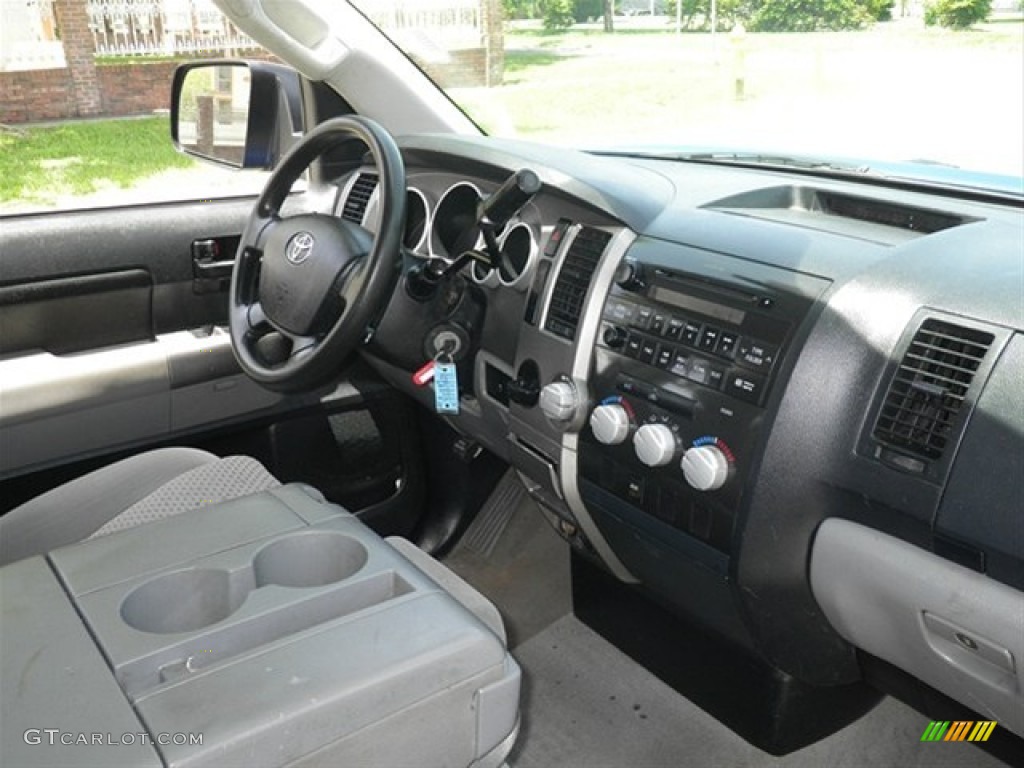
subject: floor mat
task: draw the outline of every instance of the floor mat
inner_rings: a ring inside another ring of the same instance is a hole
[[[635,663],[571,615],[561,619],[520,646],[514,653],[524,671],[522,731],[508,762],[512,768],[678,768],[693,766],[697,768],[864,768],[868,766],[903,768],[1003,768],[1004,764],[968,743],[922,743],[920,739],[928,718],[888,697],[867,715],[831,737],[782,758],[773,757],[753,747]]]
[[[550,527],[530,497],[524,491],[514,494],[514,506],[506,501],[501,514],[505,521],[487,521],[485,534],[468,539],[465,535],[444,563],[491,600],[498,608],[504,620],[510,648],[514,648],[571,611],[570,572],[568,546]],[[509,493],[506,483],[508,474],[492,496]],[[512,474],[514,484],[519,484],[518,479]]]
[[[518,506],[522,503],[526,490],[514,472],[509,469],[498,484],[461,540],[459,545],[485,558],[491,557],[499,540],[512,518]]]

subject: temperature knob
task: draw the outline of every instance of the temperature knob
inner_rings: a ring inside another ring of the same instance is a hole
[[[541,409],[546,416],[555,422],[564,422],[571,421],[575,416],[578,405],[578,397],[575,387],[567,381],[554,381],[545,386],[541,391],[539,400]]]
[[[681,463],[681,467],[686,480],[690,486],[699,491],[709,491],[716,490],[722,487],[726,481],[729,469],[729,463],[728,459],[721,449],[714,445],[693,446],[685,452]]]
[[[677,441],[675,435],[669,427],[663,424],[646,424],[639,428],[634,436],[634,448],[638,459],[644,464],[651,467],[657,467],[669,464],[675,456],[677,449]]]
[[[592,412],[589,423],[596,439],[602,444],[615,445],[623,443],[628,436],[630,428],[630,418],[624,407],[618,404],[600,405]]]

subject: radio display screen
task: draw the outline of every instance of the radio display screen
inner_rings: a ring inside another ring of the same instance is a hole
[[[688,309],[736,326],[741,326],[747,314],[743,311],[714,303],[659,286],[653,286],[650,294],[651,298],[660,303],[664,303],[680,309]]]

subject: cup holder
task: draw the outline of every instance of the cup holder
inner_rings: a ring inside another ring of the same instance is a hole
[[[130,626],[143,632],[166,634],[194,631],[224,620],[241,607],[251,590],[273,585],[290,588],[307,588],[324,586],[345,580],[360,571],[367,562],[368,554],[365,546],[355,539],[340,532],[317,531],[291,534],[265,545],[254,557],[249,567],[236,572],[212,568],[183,570],[162,575],[139,586],[129,593],[121,606],[121,618]]]
[[[367,561],[368,556],[366,548],[358,541],[341,533],[320,531],[294,534],[272,542],[259,551],[252,563],[256,588],[271,585],[294,588],[305,588],[323,586],[349,578],[363,568]]]
[[[239,608],[244,601],[247,591],[233,588],[230,572],[213,569],[191,569],[163,575],[140,586],[131,592],[121,606],[121,618],[129,625],[144,632],[157,633],[176,633],[196,630],[223,620]]]

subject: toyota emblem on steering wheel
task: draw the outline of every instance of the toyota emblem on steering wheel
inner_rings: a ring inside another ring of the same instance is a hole
[[[286,248],[286,257],[291,264],[298,265],[306,261],[311,254],[315,243],[315,239],[312,234],[306,231],[302,231],[295,234],[288,242]]]

